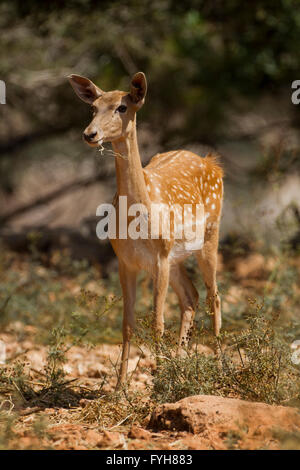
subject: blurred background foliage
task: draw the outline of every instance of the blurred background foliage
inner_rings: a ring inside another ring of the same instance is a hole
[[[2,2],[0,7],[1,43],[1,76],[8,84],[8,104],[22,109],[28,126],[32,129],[62,131],[69,126],[82,126],[82,116],[80,112],[73,113],[74,98],[66,83],[66,76],[71,70],[88,75],[104,89],[128,88],[128,76],[141,69],[148,75],[149,95],[147,105],[143,111],[144,118],[159,130],[163,118],[167,140],[172,132],[180,133],[185,139],[196,138],[212,144],[226,125],[225,114],[228,109],[240,104],[240,97],[250,101],[265,92],[276,94],[288,85],[291,77],[299,72],[300,11],[297,0],[261,0],[242,3],[236,0],[206,2],[199,0],[187,0],[180,2],[174,0],[106,1],[79,0],[42,2],[18,0],[11,2]],[[171,114],[179,115],[178,119],[168,119]]]
[[[149,89],[146,103],[139,115],[139,135],[144,163],[158,151],[179,147],[192,147],[197,151],[200,145],[212,146],[221,151],[227,176],[228,194],[237,203],[238,197],[232,188],[240,185],[252,193],[253,186],[247,184],[250,176],[254,185],[270,179],[271,174],[294,173],[299,170],[298,137],[299,109],[291,103],[291,82],[299,77],[300,8],[297,0],[255,0],[248,2],[215,0],[210,2],[198,0],[155,0],[107,1],[79,0],[42,2],[31,0],[1,1],[0,8],[1,46],[0,51],[0,77],[7,84],[7,104],[0,107],[0,210],[5,213],[26,201],[30,201],[44,192],[70,182],[74,177],[98,173],[99,163],[94,152],[84,146],[79,137],[91,116],[89,108],[76,98],[66,78],[69,73],[78,73],[89,77],[105,90],[128,89],[130,76],[140,69],[147,74]],[[115,185],[113,175],[107,179],[107,190],[83,214],[95,214],[95,206],[114,193]],[[101,168],[113,168],[111,158],[101,162]],[[51,223],[51,217],[37,217],[38,222]],[[91,193],[84,193],[85,200],[91,200]],[[74,222],[71,215],[68,222]]]

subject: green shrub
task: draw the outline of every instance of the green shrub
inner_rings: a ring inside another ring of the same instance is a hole
[[[184,357],[177,357],[175,336],[169,331],[164,339],[158,343],[152,335],[145,337],[147,328],[144,324],[138,335],[140,342],[145,341],[150,348],[157,362],[157,366],[153,376],[152,398],[158,402],[174,402],[188,396],[200,394],[218,395],[226,397],[237,397],[247,400],[281,404],[299,398],[300,386],[300,377],[299,370],[291,361],[291,353],[289,345],[281,338],[280,332],[275,329],[276,318],[268,319],[264,316],[263,305],[251,305],[253,310],[247,317],[247,328],[236,334],[230,333],[225,333],[215,341],[214,347],[217,351],[218,355],[199,352],[198,342],[194,348],[186,348]],[[204,329],[200,334],[200,338],[205,333]]]

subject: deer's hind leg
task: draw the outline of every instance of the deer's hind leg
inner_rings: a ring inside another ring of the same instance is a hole
[[[179,341],[177,353],[178,355],[182,354],[183,350],[188,344],[190,331],[192,327],[195,314],[195,310],[198,300],[198,293],[192,282],[188,276],[185,268],[181,263],[171,268],[170,275],[170,283],[178,297],[181,311],[181,323]]]
[[[217,288],[216,276],[217,264],[218,242],[218,230],[216,229],[209,233],[209,237],[207,238],[201,251],[196,254],[199,267],[201,271],[207,292],[206,300],[212,319],[213,330],[215,335],[219,336],[221,325],[221,303]]]

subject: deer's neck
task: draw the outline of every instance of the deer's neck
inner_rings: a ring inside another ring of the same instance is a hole
[[[112,143],[113,149],[116,154],[122,155],[122,157],[117,155],[115,159],[118,196],[127,196],[128,200],[128,204],[139,203],[144,204],[147,208],[150,203],[149,196],[147,191],[138,147],[136,127],[134,124],[133,129],[127,137],[119,140]]]

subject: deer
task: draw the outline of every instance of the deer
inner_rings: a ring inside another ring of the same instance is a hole
[[[160,203],[167,207],[174,203],[181,208],[185,204],[200,204],[204,212],[204,216],[201,222],[203,226],[203,237],[195,243],[188,243],[185,239],[177,240],[173,237],[176,221],[173,217],[172,230],[169,238],[163,237],[142,239],[121,238],[117,236],[110,241],[118,260],[119,277],[122,291],[123,303],[123,342],[117,388],[126,383],[130,346],[135,327],[135,306],[137,274],[143,270],[149,273],[153,280],[153,308],[155,336],[159,342],[164,335],[164,309],[169,283],[178,297],[181,314],[181,320],[177,353],[181,355],[188,344],[198,302],[198,293],[184,266],[185,258],[195,255],[207,291],[206,302],[211,316],[214,335],[219,337],[221,325],[221,303],[216,280],[220,218],[222,210],[223,194],[223,170],[218,161],[218,155],[212,152],[202,157],[188,150],[175,150],[156,154],[143,169],[137,138],[136,115],[144,103],[147,91],[146,75],[142,72],[137,72],[131,79],[129,92],[116,90],[104,91],[87,78],[74,74],[67,77],[77,96],[92,107],[93,117],[83,133],[83,139],[91,147],[100,147],[104,143],[111,143],[114,154],[117,190],[113,203],[114,207],[118,207],[121,196],[126,196],[129,204],[141,204],[151,212],[151,204]],[[129,225],[130,216],[126,216]]]

